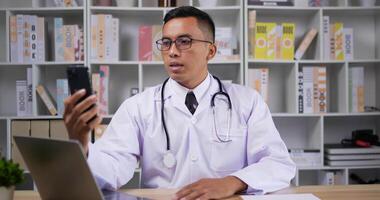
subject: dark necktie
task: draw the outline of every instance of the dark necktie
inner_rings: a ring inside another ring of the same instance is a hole
[[[198,105],[198,103],[195,96],[193,92],[192,91],[187,93],[185,103],[187,107],[192,114],[194,114],[195,111]]]

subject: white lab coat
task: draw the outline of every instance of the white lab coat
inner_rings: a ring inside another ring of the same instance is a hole
[[[172,168],[165,167],[163,163],[163,156],[166,151],[166,139],[161,120],[161,84],[147,90],[124,101],[113,117],[102,138],[94,144],[89,146],[89,153],[88,162],[92,172],[101,188],[115,190],[128,182],[133,176],[138,160],[141,162],[142,179],[142,188],[179,188],[203,178],[216,178],[230,175],[238,177],[249,186],[247,193],[262,194],[287,187],[294,176],[296,168],[289,156],[287,149],[278,132],[273,122],[269,109],[259,94],[250,88],[235,84],[223,83],[224,88],[230,96],[232,104],[232,113],[230,135],[232,141],[224,143],[219,141],[215,135],[214,120],[210,103],[212,95],[219,90],[217,81],[209,75],[210,83],[193,116],[189,112],[182,97],[177,96],[168,83],[165,88],[165,120],[170,137],[171,149],[176,159],[176,165]],[[227,133],[227,127],[226,114],[216,114],[218,131],[222,137]]]

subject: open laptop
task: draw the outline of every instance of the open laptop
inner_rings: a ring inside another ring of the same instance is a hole
[[[79,199],[104,200],[142,200],[142,198],[131,196],[121,192],[101,191],[96,183],[88,165],[82,148],[78,141],[68,141],[47,139],[17,136],[14,136],[14,139],[34,180],[38,190],[42,199],[70,199],[74,200]]]

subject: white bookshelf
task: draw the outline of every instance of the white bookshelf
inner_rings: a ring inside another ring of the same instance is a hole
[[[219,0],[216,7],[200,7],[213,17],[216,26],[233,26],[233,33],[238,45],[236,52],[240,57],[235,60],[212,60],[209,64],[209,71],[222,79],[228,79],[237,84],[248,85],[247,70],[251,68],[269,67],[269,107],[273,115],[273,119],[288,148],[297,148],[318,149],[323,152],[325,143],[339,142],[342,137],[349,137],[353,130],[372,128],[379,134],[380,130],[380,112],[362,113],[350,113],[348,106],[348,68],[360,65],[365,67],[365,104],[380,107],[380,18],[380,7],[359,7],[359,0],[343,0],[331,1],[329,7],[309,7],[298,0],[295,7],[281,7],[249,6],[246,0]],[[87,65],[91,72],[98,72],[101,65],[108,65],[110,69],[110,93],[109,108],[110,114],[104,117],[105,122],[109,121],[121,103],[130,96],[131,88],[138,88],[141,92],[147,87],[162,83],[167,76],[162,61],[138,61],[138,29],[140,25],[158,25],[163,23],[162,17],[172,8],[158,8],[157,1],[145,0],[137,0],[134,7],[107,7],[95,6],[95,0],[83,0],[79,7],[67,8],[45,7],[46,0],[1,0],[0,5],[0,48],[0,63],[0,147],[1,155],[11,158],[10,145],[11,134],[10,125],[12,120],[51,120],[62,119],[62,116],[51,116],[33,90],[33,116],[23,117],[16,117],[15,84],[16,80],[26,80],[26,68],[33,68],[33,88],[42,83],[54,97],[56,93],[55,79],[66,77],[65,69],[71,65]],[[296,22],[295,47],[299,45],[306,31],[313,26],[321,33],[323,16],[330,16],[330,23],[339,21],[354,29],[354,60],[348,61],[324,60],[323,55],[323,39],[320,33],[307,51],[302,60],[260,60],[252,58],[248,45],[248,13],[251,9],[257,11],[257,22]],[[83,27],[85,36],[85,60],[78,62],[55,62],[52,58],[53,47],[48,45],[47,50],[50,54],[46,62],[36,63],[10,63],[9,54],[9,16],[17,14],[33,14],[46,17],[48,29],[47,36],[52,40],[53,17],[63,17],[65,24],[78,24]],[[323,114],[298,114],[298,70],[304,66],[327,66],[328,112]],[[90,31],[92,14],[109,14],[120,19],[120,61],[100,61],[90,59],[91,36]],[[336,170],[342,175],[339,184],[351,184],[349,177],[350,172],[355,172],[366,178],[371,177],[380,178],[380,166],[361,166],[331,167],[322,165],[311,167],[300,167],[292,184],[299,185],[317,184],[318,170]],[[177,5],[190,5],[199,7],[199,0],[178,0]]]

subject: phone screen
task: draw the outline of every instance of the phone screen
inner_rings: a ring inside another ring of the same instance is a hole
[[[90,81],[89,79],[88,68],[86,67],[72,66],[67,69],[67,72],[68,82],[69,86],[71,95],[75,93],[75,92],[79,90],[84,89],[86,90],[86,94],[76,103],[78,103],[82,101],[92,94],[92,91]]]

